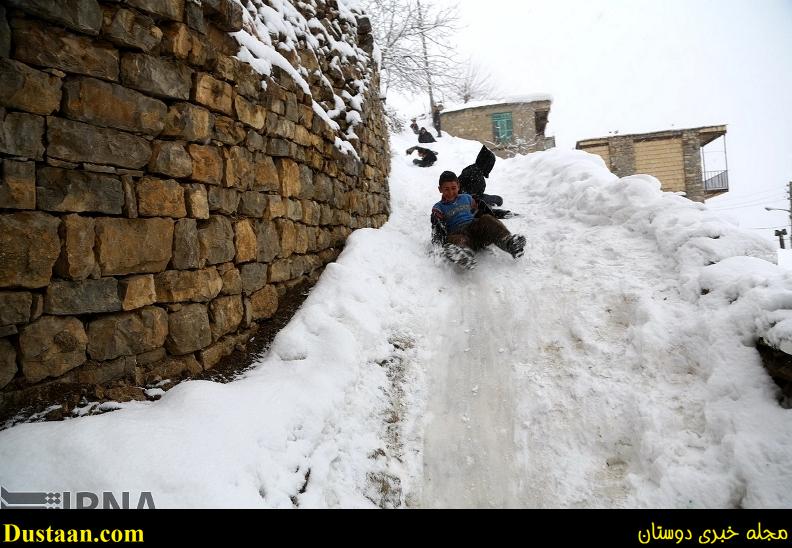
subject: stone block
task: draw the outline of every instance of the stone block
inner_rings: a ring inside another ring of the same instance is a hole
[[[0,287],[15,287],[36,288],[48,285],[52,274],[52,268],[60,253],[60,240],[58,236],[59,219],[41,212],[19,212],[8,214],[0,214]]]
[[[93,35],[98,35],[102,22],[102,12],[97,0],[60,0],[56,2],[49,0],[6,0],[9,6],[20,9],[32,15],[82,33]]]
[[[200,374],[203,370],[201,366],[192,354],[180,356],[168,356],[164,359],[160,361],[136,370],[136,378],[139,384],[147,384],[165,379],[171,379]]]
[[[281,191],[279,174],[272,157],[262,153],[256,153],[255,158],[254,179],[250,189],[277,192]]]
[[[0,339],[0,390],[10,383],[16,375],[17,370],[16,355],[16,350],[12,344],[6,339]]]
[[[217,365],[223,357],[229,355],[233,352],[235,344],[234,337],[225,337],[218,340],[213,344],[200,351],[199,356],[200,362],[205,370],[211,369]]]
[[[202,3],[205,8],[207,15],[211,21],[219,30],[227,32],[236,32],[242,29],[243,19],[243,15],[242,6],[236,3],[232,0],[206,0]]]
[[[192,168],[191,179],[212,185],[219,185],[222,181],[224,164],[218,147],[207,145],[190,144],[188,149],[192,162]]]
[[[169,270],[156,275],[155,282],[157,301],[167,303],[188,302],[207,302],[213,299],[220,293],[223,284],[222,279],[216,268],[212,267],[206,269],[190,271]]]
[[[236,268],[232,268],[222,273],[223,287],[221,291],[221,295],[234,295],[242,293],[242,284],[240,271]]]
[[[7,20],[6,13],[6,9],[4,5],[0,5],[0,57],[10,57],[11,53],[11,32]]]
[[[178,270],[198,268],[201,267],[199,242],[198,237],[197,223],[195,219],[181,219],[176,222],[174,233],[173,256],[171,263],[171,267]]]
[[[4,153],[30,159],[42,160],[44,152],[43,138],[44,134],[44,117],[20,112],[6,112],[0,108],[0,153]]]
[[[59,108],[61,97],[61,80],[55,76],[32,68],[20,62],[5,58],[0,58],[0,72],[3,76],[0,80],[0,106],[27,111],[35,114],[48,115]]]
[[[45,313],[55,315],[76,315],[96,313],[114,312],[122,310],[121,302],[118,296],[118,282],[114,277],[93,280],[69,281],[53,281],[47,288],[45,299]]]
[[[118,281],[118,293],[121,300],[122,308],[125,311],[133,310],[156,303],[156,294],[154,276],[150,274],[127,277]]]
[[[162,32],[150,17],[127,9],[120,8],[116,10],[105,10],[102,30],[103,36],[111,42],[122,47],[138,49],[148,53],[159,45],[162,39]]]
[[[133,356],[127,356],[104,362],[100,362],[90,361],[78,369],[74,371],[74,381],[81,384],[98,385],[104,385],[120,379],[129,379],[133,377],[137,359]],[[122,401],[118,396],[119,387],[105,390],[104,397],[118,401]],[[125,400],[130,398],[122,398]]]
[[[148,166],[149,171],[179,178],[188,177],[192,174],[192,160],[185,148],[183,143],[168,141],[154,141],[152,148],[152,156]]]
[[[0,208],[15,209],[24,209],[31,210],[36,208],[36,190],[35,163],[10,160],[1,160],[0,165],[2,169],[2,175],[0,179]]]
[[[59,231],[62,244],[60,255],[54,266],[55,273],[60,277],[73,280],[83,280],[94,274],[98,273],[98,268],[94,254],[95,230],[95,219],[74,214],[62,216]]]
[[[250,217],[257,218],[261,218],[264,216],[268,202],[268,196],[260,192],[245,192],[241,194],[241,199],[238,210],[240,214]]]
[[[277,312],[278,306],[278,295],[276,290],[273,285],[268,285],[252,294],[248,302],[250,307],[250,314],[253,320],[270,318]]]
[[[206,189],[203,185],[197,184],[185,185],[185,198],[188,216],[194,219],[208,219],[210,215],[209,213],[208,196]]]
[[[255,223],[257,242],[257,261],[262,262],[269,262],[279,255],[281,251],[280,236],[275,223],[271,221],[259,221]]]
[[[162,131],[167,108],[163,102],[118,85],[87,77],[66,79],[63,90],[64,94],[63,113],[68,118],[100,126],[105,126],[133,132],[138,132],[155,135]]]
[[[124,194],[121,181],[117,176],[49,167],[38,168],[36,193],[38,208],[46,211],[69,212],[93,212],[111,214],[121,214],[124,206]]]
[[[238,145],[245,139],[247,134],[244,126],[240,123],[226,116],[216,115],[214,121],[214,139],[219,141],[227,145]]]
[[[228,83],[214,78],[206,73],[197,73],[195,80],[195,84],[192,99],[212,110],[228,115],[233,115],[233,89]]]
[[[285,200],[286,208],[286,217],[291,220],[296,221],[301,221],[303,214],[302,207],[302,203],[298,200],[289,200]]]
[[[214,119],[211,113],[206,109],[187,103],[176,103],[169,108],[165,121],[165,126],[162,133],[163,136],[176,137],[189,141],[195,141],[205,143],[209,141],[213,134],[213,129]]]
[[[281,217],[285,217],[287,213],[287,201],[280,196],[274,195],[268,195],[268,206],[266,214],[268,219],[275,219]]]
[[[223,149],[223,154],[225,163],[224,178],[224,186],[229,187],[235,187],[243,190],[253,187],[255,174],[252,153],[243,147],[237,146],[232,147]]]
[[[269,279],[270,283],[284,282],[290,280],[292,276],[291,259],[281,259],[272,263],[269,270]]]
[[[267,276],[268,268],[266,264],[258,263],[249,263],[240,266],[240,272],[242,283],[242,287],[245,295],[249,295],[254,292],[260,289],[266,285],[268,279]]]
[[[148,142],[141,137],[113,129],[101,128],[79,122],[53,117],[47,117],[48,135],[47,155],[73,162],[87,162],[97,164],[107,164],[125,168],[138,169],[146,165],[151,155],[151,148]]]
[[[15,324],[21,324],[28,323],[30,319],[32,303],[32,295],[30,292],[18,291],[0,291],[0,326],[5,326]]]
[[[237,117],[241,122],[260,131],[264,127],[266,120],[266,109],[259,105],[246,100],[241,95],[237,95],[234,100],[234,105]]]
[[[138,53],[127,53],[122,56],[121,63],[121,76],[125,85],[160,98],[189,100],[190,96],[190,91],[192,84],[192,70],[182,63]]]
[[[162,54],[174,57],[181,60],[186,60],[191,52],[192,46],[192,41],[189,29],[187,25],[183,23],[172,23],[163,27],[163,38],[161,52]]]
[[[256,151],[266,151],[266,144],[263,136],[259,133],[252,129],[249,129],[245,141],[245,145],[249,150]]]
[[[176,21],[183,21],[185,0],[125,0],[127,4],[149,13],[158,17]]]
[[[119,72],[119,54],[115,48],[97,42],[89,37],[76,35],[54,27],[29,20],[16,19],[12,23],[14,50],[14,57],[19,61],[33,65],[54,68],[69,73],[82,74],[112,81],[117,81]],[[48,5],[55,3],[47,1]]]
[[[295,223],[295,241],[294,252],[299,254],[303,254],[307,252],[309,243],[308,234],[308,227],[302,224]]]
[[[320,225],[321,214],[321,210],[318,203],[308,200],[303,200],[302,202],[303,222],[308,225],[315,226]]]
[[[202,34],[206,34],[207,30],[204,18],[202,6],[193,2],[186,2],[185,7],[185,21],[190,28]]]
[[[235,190],[211,186],[208,188],[208,197],[209,211],[216,212],[226,215],[231,215],[236,213],[240,198],[240,193]]]
[[[162,309],[151,305],[137,310],[107,315],[93,321],[88,324],[88,353],[93,360],[107,360],[114,359],[120,356],[130,356],[155,350],[163,346],[168,332],[168,313]]]
[[[204,348],[212,343],[212,335],[206,306],[201,304],[186,305],[176,312],[170,313],[168,317],[169,331],[165,346],[169,353],[176,355],[187,354]]]
[[[212,338],[215,341],[226,334],[235,331],[239,326],[242,320],[244,311],[243,307],[242,298],[239,294],[231,296],[219,297],[211,302],[209,306],[210,322]]]
[[[173,180],[163,180],[150,177],[144,177],[138,181],[136,188],[138,212],[141,217],[167,217],[180,218],[186,216],[186,208],[183,187]]]
[[[280,240],[280,250],[279,257],[287,257],[295,251],[296,245],[296,232],[294,223],[290,220],[286,219],[275,219],[275,223]]]
[[[299,196],[301,188],[300,183],[300,172],[298,164],[289,158],[278,158],[275,162],[278,174],[278,178],[280,182],[280,194],[285,197]]]
[[[98,218],[96,222],[96,251],[102,275],[120,275],[142,273],[154,273],[163,271],[171,260],[174,225],[174,220],[157,218],[147,219],[130,219]]]
[[[19,360],[23,374],[27,381],[33,383],[38,382],[48,377],[57,377],[86,362],[86,347],[88,340],[83,324],[76,318],[70,317],[65,318],[50,316],[44,316],[35,322],[25,327],[21,332],[19,338],[20,355]]]
[[[201,254],[201,259],[206,261],[206,263],[212,265],[232,261],[236,253],[234,245],[234,233],[230,220],[222,216],[213,215],[206,221],[199,222],[199,238]]]

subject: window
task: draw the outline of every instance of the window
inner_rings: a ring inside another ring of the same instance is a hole
[[[498,144],[503,144],[511,142],[513,136],[512,113],[508,112],[509,113],[496,113],[492,114],[493,135],[494,141]]]

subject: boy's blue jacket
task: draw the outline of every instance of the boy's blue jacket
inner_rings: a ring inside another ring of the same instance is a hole
[[[447,233],[453,233],[459,230],[474,220],[474,215],[471,209],[473,205],[473,198],[468,194],[459,194],[453,202],[446,203],[441,200],[434,205],[432,211],[432,220],[433,224],[437,221],[443,225]]]

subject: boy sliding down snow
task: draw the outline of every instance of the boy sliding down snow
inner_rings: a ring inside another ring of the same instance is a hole
[[[432,229],[432,242],[443,245],[444,254],[448,259],[464,268],[472,269],[476,264],[474,252],[493,243],[516,258],[520,257],[524,254],[525,237],[517,234],[511,234],[504,224],[489,213],[489,207],[483,202],[477,202],[468,194],[459,194],[459,186],[456,174],[446,170],[440,176],[438,189],[443,198],[433,206],[431,217]]]

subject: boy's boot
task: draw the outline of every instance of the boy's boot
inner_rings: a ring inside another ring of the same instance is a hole
[[[498,247],[509,253],[516,259],[523,256],[526,239],[524,236],[517,234],[510,234],[495,243]]]
[[[473,269],[476,265],[476,261],[474,253],[471,249],[455,245],[450,243],[443,246],[445,257],[450,261],[465,269]]]

